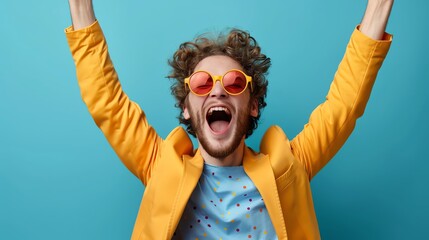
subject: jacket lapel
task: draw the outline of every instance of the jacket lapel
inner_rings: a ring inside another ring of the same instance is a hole
[[[270,163],[269,156],[262,154],[256,154],[250,149],[246,147],[245,154],[244,152],[243,166],[244,170],[253,182],[263,198],[274,228],[279,239],[287,239],[287,235],[285,223],[283,216],[280,202],[279,198],[275,179],[272,167]]]
[[[204,162],[200,153],[198,149],[193,156],[185,155],[182,156],[183,163],[184,165],[183,176],[180,182],[178,194],[174,202],[173,211],[170,216],[170,225],[171,227],[168,232],[168,239],[171,239],[175,230],[177,227],[185,208],[188,201],[199,180],[202,173],[203,167]]]

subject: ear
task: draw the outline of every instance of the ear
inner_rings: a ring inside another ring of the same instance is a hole
[[[252,117],[257,117],[259,113],[258,103],[257,99],[253,99],[252,101],[251,99],[250,114]]]
[[[183,110],[183,113],[182,114],[185,119],[188,120],[190,119],[190,115],[187,107],[185,105],[182,110]]]

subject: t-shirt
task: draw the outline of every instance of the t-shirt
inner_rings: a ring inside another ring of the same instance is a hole
[[[172,239],[217,239],[277,239],[275,231],[264,202],[259,192],[244,170],[242,166],[224,167],[219,167],[205,164],[203,172],[185,208],[184,212]]]

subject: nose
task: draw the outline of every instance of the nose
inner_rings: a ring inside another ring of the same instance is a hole
[[[214,86],[213,87],[212,91],[210,92],[210,96],[213,97],[224,97],[228,96],[228,94],[224,89],[220,81],[216,81]]]

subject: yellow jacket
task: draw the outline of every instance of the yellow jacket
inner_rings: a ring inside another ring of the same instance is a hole
[[[171,239],[181,217],[188,200],[202,173],[203,161],[199,151],[194,151],[192,143],[184,129],[180,127],[176,128],[163,140],[148,123],[144,113],[138,105],[130,100],[123,91],[109,56],[106,42],[98,21],[88,28],[73,32],[71,27],[66,29],[66,35],[76,65],[77,75],[82,97],[97,125],[103,132],[111,145],[128,169],[141,180],[146,187],[131,239]],[[348,45],[347,50],[336,74],[325,101],[314,110],[302,132],[290,141],[279,126],[274,126],[268,129],[260,143],[260,154],[246,147],[243,162],[243,168],[261,194],[279,239],[320,239],[309,182],[340,148],[351,133],[357,120],[363,113],[378,71],[390,47],[391,37],[387,33],[383,41],[375,41],[355,30]]]

